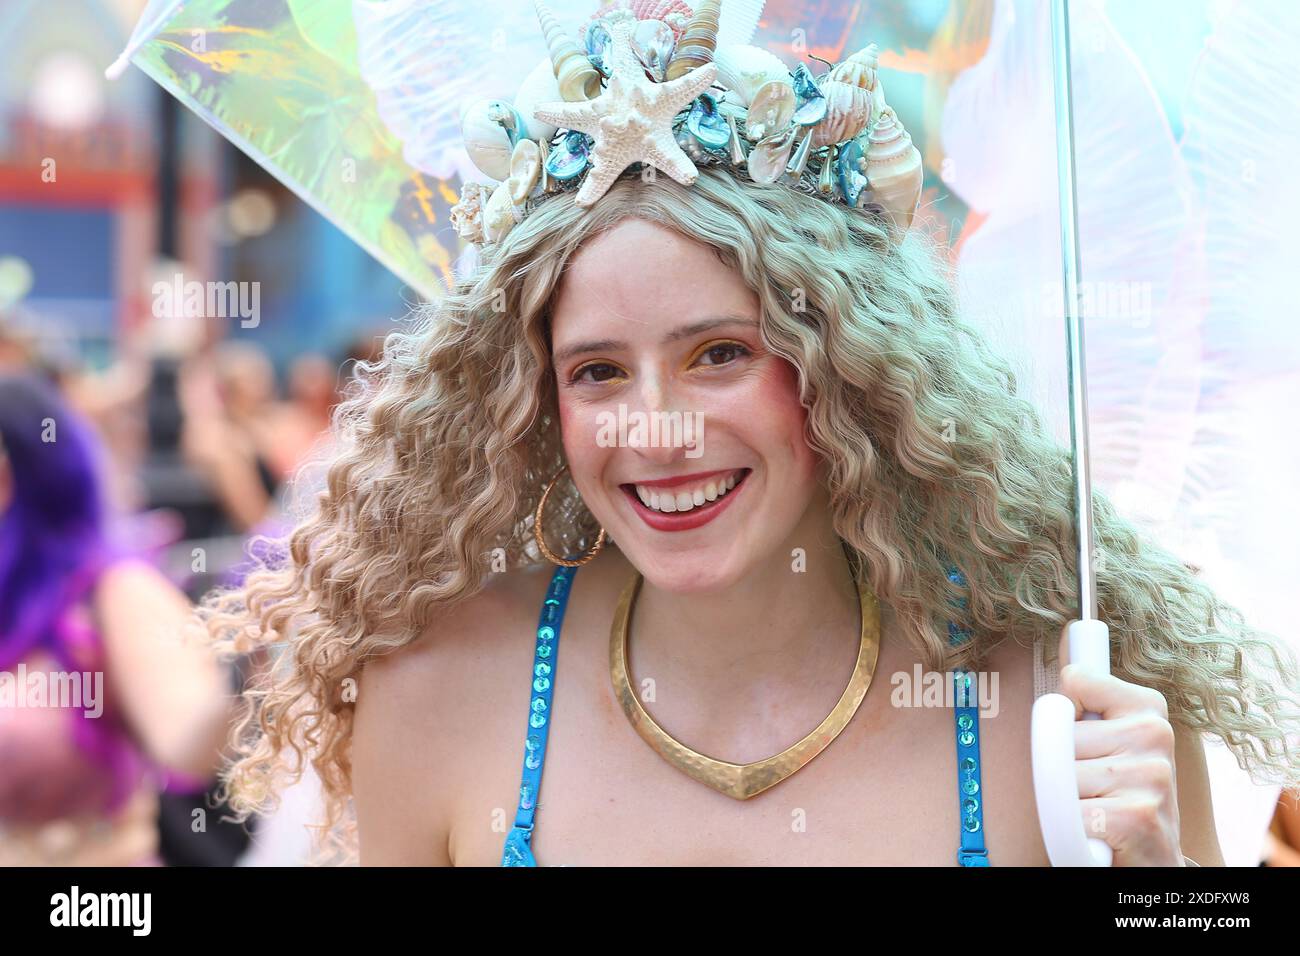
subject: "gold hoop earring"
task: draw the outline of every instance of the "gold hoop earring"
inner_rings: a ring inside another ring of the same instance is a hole
[[[545,543],[543,532],[543,510],[549,495],[560,477],[569,468],[566,464],[549,482],[541,497],[534,516],[534,535],[539,548],[545,558],[552,563],[564,567],[579,567],[586,564],[596,557],[603,548],[606,540],[606,532],[602,525],[593,549],[585,557],[575,560],[564,559],[554,554]]]

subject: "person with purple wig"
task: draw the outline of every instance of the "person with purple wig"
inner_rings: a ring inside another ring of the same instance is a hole
[[[89,428],[45,381],[28,375],[0,374],[0,768],[0,865],[157,865],[157,795],[166,773],[203,781],[215,773],[232,706],[225,669],[203,644],[184,639],[191,609],[183,594],[137,552],[111,538],[102,488],[99,444]]]

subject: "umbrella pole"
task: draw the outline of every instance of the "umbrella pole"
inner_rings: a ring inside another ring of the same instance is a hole
[[[1058,178],[1065,319],[1066,323],[1072,463],[1075,494],[1076,525],[1078,534],[1077,579],[1081,620],[1097,619],[1097,598],[1092,562],[1094,532],[1092,515],[1085,354],[1080,307],[1079,277],[1081,272],[1078,233],[1068,14],[1065,0],[1052,0],[1052,32]]]
[[[1078,234],[1067,0],[1052,0],[1051,10],[1064,304],[1066,320],[1070,398],[1072,469],[1075,489],[1079,618],[1068,625],[1068,659],[1089,673],[1109,674],[1109,628],[1099,618],[1092,562],[1093,538],[1085,361],[1079,285],[1080,265]],[[1106,841],[1090,834],[1098,832],[1096,820],[1085,830],[1075,765],[1075,702],[1061,694],[1046,694],[1034,701],[1031,725],[1032,768],[1039,822],[1048,856],[1054,866],[1110,866],[1114,857]],[[1083,713],[1083,719],[1099,719],[1099,713]]]

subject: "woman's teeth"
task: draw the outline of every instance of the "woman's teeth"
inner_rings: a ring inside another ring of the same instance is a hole
[[[736,484],[743,471],[739,470],[726,477],[719,476],[695,487],[672,492],[649,488],[638,484],[634,486],[637,496],[646,507],[664,513],[685,512],[704,505],[726,495]]]

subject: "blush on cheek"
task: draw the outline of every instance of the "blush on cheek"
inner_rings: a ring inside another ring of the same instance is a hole
[[[567,402],[562,395],[558,401],[557,409],[563,447],[567,461],[575,471],[581,470],[591,457],[597,446],[596,438],[599,432],[598,410]]]
[[[580,421],[575,421],[575,416],[573,411],[562,396],[558,399],[558,418],[561,434],[562,445],[565,451],[566,459],[572,461],[575,441],[578,437],[581,425]]]
[[[757,378],[752,396],[752,412],[767,434],[785,444],[800,473],[809,479],[815,475],[817,464],[817,455],[807,442],[805,436],[807,411],[800,402],[797,370],[788,362],[773,356],[770,366]]]

